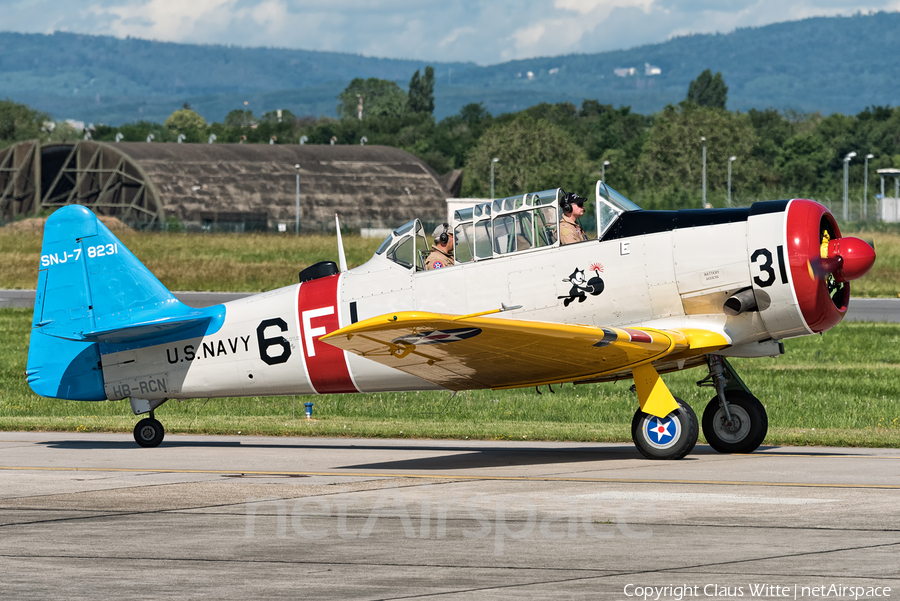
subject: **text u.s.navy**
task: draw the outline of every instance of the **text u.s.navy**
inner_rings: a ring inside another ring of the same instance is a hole
[[[230,354],[235,354],[239,352],[248,352],[249,348],[250,336],[240,336],[236,337],[217,340],[204,341],[200,349],[196,349],[193,344],[184,345],[181,349],[181,355],[179,355],[179,347],[166,347],[166,355],[168,363],[173,364],[180,362],[198,360],[202,358],[211,358],[228,355],[230,349]]]

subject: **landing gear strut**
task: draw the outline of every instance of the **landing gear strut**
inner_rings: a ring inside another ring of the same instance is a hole
[[[710,373],[707,378],[698,383],[699,386],[714,385],[717,394],[709,403],[703,413],[702,420],[703,433],[711,447],[720,453],[750,453],[758,448],[767,434],[768,422],[765,409],[759,399],[752,395],[728,363],[719,355],[709,355],[708,360]]]

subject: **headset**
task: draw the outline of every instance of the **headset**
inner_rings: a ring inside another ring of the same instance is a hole
[[[573,210],[573,204],[578,204],[583,207],[585,199],[574,193],[561,193],[560,205],[564,214],[567,215],[571,214]]]
[[[446,244],[449,240],[449,223],[446,222],[442,224],[443,230],[438,239],[440,244]]]

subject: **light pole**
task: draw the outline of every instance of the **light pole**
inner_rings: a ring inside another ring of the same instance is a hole
[[[728,160],[728,185],[727,206],[731,207],[732,203],[731,198],[732,168],[732,161],[736,160],[736,156],[731,156]]]
[[[874,158],[873,154],[870,153],[865,156],[865,163],[864,190],[863,217],[863,220],[867,220],[867,197],[868,175],[868,170],[867,165],[869,159]]]
[[[300,184],[299,180],[300,174],[300,165],[295,163],[296,175],[296,185],[295,208],[295,235],[299,236],[300,212]]]
[[[606,182],[605,174],[605,170],[606,166],[611,164],[609,160],[604,160],[601,166],[601,177],[602,181]]]
[[[701,136],[702,148],[702,208],[706,208],[707,204],[706,183],[706,138]]]
[[[852,151],[846,155],[843,160],[844,177],[843,198],[843,218],[844,222],[849,221],[849,201],[848,197],[849,183],[849,162],[858,154],[854,151]]]
[[[494,166],[499,160],[499,158],[493,158],[490,165],[491,167],[491,199],[495,198],[494,197],[495,186],[494,183]]]

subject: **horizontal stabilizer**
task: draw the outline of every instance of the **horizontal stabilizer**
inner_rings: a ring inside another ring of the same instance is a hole
[[[200,314],[196,317],[184,317],[180,316],[168,317],[131,324],[124,327],[90,331],[68,336],[57,336],[59,337],[74,340],[114,344],[119,343],[127,343],[185,332],[194,328],[201,328],[205,331],[212,318],[211,316]]]

